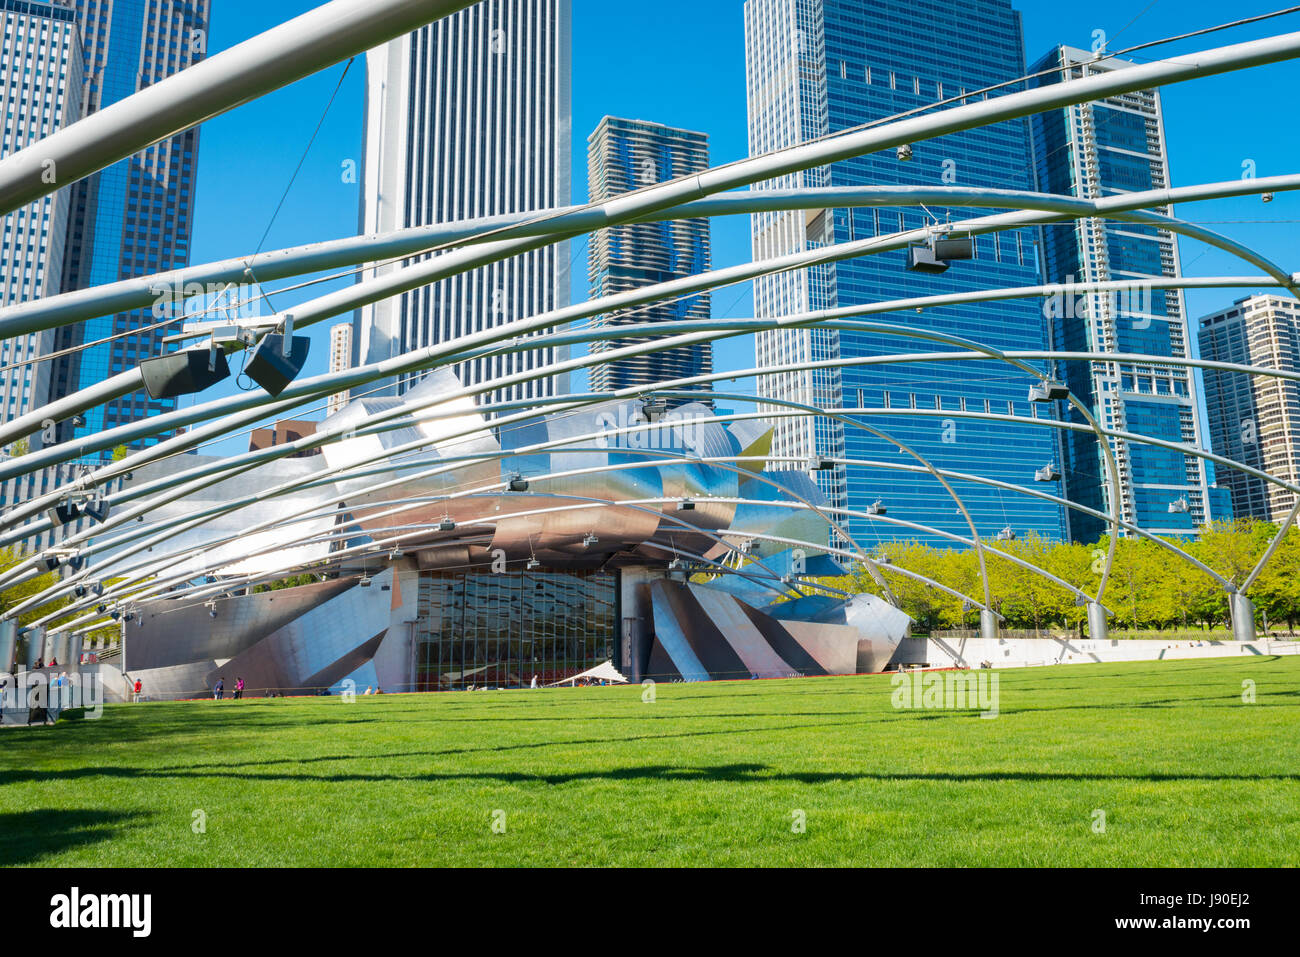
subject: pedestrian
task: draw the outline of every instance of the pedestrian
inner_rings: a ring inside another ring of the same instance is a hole
[[[233,699],[242,699],[242,695],[245,687],[244,679],[241,677],[237,677]]]
[[[224,680],[219,676],[213,690],[214,694],[214,700],[223,700],[224,692]]]
[[[532,689],[536,689],[538,686],[538,679],[536,673],[532,677],[530,687]]]
[[[44,665],[42,658],[38,657],[35,664],[35,670],[39,670],[43,669]]]
[[[133,686],[133,701],[137,703],[141,700],[142,694],[142,681],[137,678]]]

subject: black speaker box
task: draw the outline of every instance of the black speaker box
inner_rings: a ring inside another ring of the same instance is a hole
[[[306,361],[310,345],[310,338],[303,336],[292,336],[290,352],[286,355],[284,349],[284,336],[280,334],[268,334],[262,338],[248,358],[244,372],[272,396],[278,396],[299,373]]]
[[[210,349],[204,348],[184,350],[142,361],[140,367],[148,394],[155,399],[162,399],[200,392],[228,377],[230,372],[224,352],[217,350],[214,370],[209,371]]]

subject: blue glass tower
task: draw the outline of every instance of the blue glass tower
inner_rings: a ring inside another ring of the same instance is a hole
[[[198,129],[192,129],[155,145],[74,185],[63,289],[72,290],[188,266],[198,148]],[[75,7],[85,55],[86,75],[82,97],[86,115],[118,101],[201,60],[206,53],[210,0],[76,0]],[[56,399],[106,379],[166,350],[161,340],[174,329],[143,330],[159,321],[150,307],[89,320],[61,330],[55,347],[60,350],[111,339],[54,361],[50,398]],[[60,440],[93,433],[174,409],[177,400],[154,400],[142,391],[112,400],[86,413],[82,426],[61,425]]]
[[[1109,220],[1087,219],[1043,227],[1044,277],[1047,282],[1121,281],[1132,284],[1123,292],[1082,296],[1049,309],[1050,335],[1056,350],[1190,356],[1188,322],[1181,290],[1151,290],[1148,278],[1180,276],[1179,252],[1175,234],[1148,225]],[[1090,199],[1170,186],[1159,90],[1148,90],[1042,113],[1033,120],[1040,190]],[[1139,433],[1177,443],[1206,447],[1192,370],[1155,363],[1073,362],[1062,365],[1060,375],[1104,428]],[[1227,489],[1215,488],[1213,466],[1194,456],[1135,442],[1111,441],[1120,476],[1118,504],[1121,518],[1156,534],[1187,535],[1210,521],[1231,517]],[[1063,440],[1065,488],[1070,500],[1109,513],[1111,497],[1103,451],[1093,435],[1072,431]],[[1132,64],[1064,46],[1054,48],[1031,69],[1046,74],[1034,83],[1050,84],[1085,75],[1127,68]],[[1093,541],[1104,532],[1104,522],[1072,510],[1070,532],[1077,541]],[[1083,421],[1078,412],[1068,409],[1072,421]]]
[[[941,6],[898,0],[747,0],[746,13],[751,155],[882,119],[1024,75],[1021,19],[1006,0],[984,0]],[[817,474],[832,503],[863,512],[880,498],[890,517],[969,537],[970,529],[951,496],[924,464],[1059,494],[1058,482],[1034,485],[1035,471],[1057,460],[1057,438],[1049,427],[1000,421],[991,416],[1046,417],[1049,410],[1027,401],[1032,377],[1001,362],[955,362],[849,365],[835,371],[760,378],[763,394],[818,406],[891,411],[851,417],[912,449],[849,424],[823,418],[778,426],[775,453],[796,458],[819,455],[908,466],[915,472],[858,464]],[[756,309],[760,317],[989,288],[1038,284],[1039,270],[1033,231],[1022,229],[974,238],[975,258],[936,274],[908,271],[906,251],[894,251],[755,282]],[[889,150],[768,183],[772,186],[941,185],[1033,189],[1034,172],[1028,120],[1016,120],[914,144],[910,162]],[[989,214],[991,209],[826,209],[754,217],[755,259]],[[1047,331],[1038,301],[1009,300],[872,317],[880,320],[973,339],[1000,349],[1045,349]],[[873,333],[783,330],[758,336],[758,365],[774,366],[805,359],[870,357],[887,353],[943,351],[939,344]],[[1006,529],[1055,539],[1063,536],[1063,507],[1051,502],[967,481],[952,481],[982,537]],[[939,543],[944,540],[903,526],[853,516],[848,529],[860,543],[903,538]]]

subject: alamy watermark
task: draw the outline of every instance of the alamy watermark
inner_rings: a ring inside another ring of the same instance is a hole
[[[994,718],[998,716],[1000,699],[998,673],[989,671],[959,671],[923,672],[917,671],[895,673],[891,679],[893,690],[891,701],[894,708],[904,710],[937,709],[956,710],[979,710],[982,718]]]

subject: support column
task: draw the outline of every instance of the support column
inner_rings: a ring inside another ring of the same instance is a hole
[[[14,670],[17,648],[17,620],[9,618],[0,619],[0,674],[11,674]]]
[[[25,636],[26,644],[26,665],[28,670],[34,670],[38,658],[43,660],[46,635],[46,629],[42,627],[33,627],[27,631]]]
[[[1245,594],[1233,591],[1229,596],[1232,627],[1234,640],[1247,642],[1256,640],[1255,622],[1254,618],[1255,610],[1253,603]]]
[[[57,661],[59,671],[67,669],[70,656],[71,638],[67,632],[55,632],[48,636],[46,642],[47,651],[46,662]]]
[[[993,640],[998,638],[999,623],[996,613],[990,609],[981,609],[980,614],[980,634],[981,638]]]
[[[1093,640],[1108,640],[1108,618],[1106,610],[1101,604],[1095,601],[1088,601],[1087,608],[1088,637]]]

